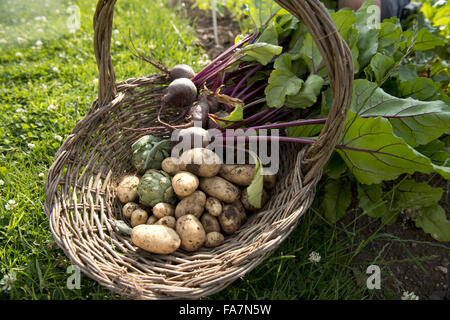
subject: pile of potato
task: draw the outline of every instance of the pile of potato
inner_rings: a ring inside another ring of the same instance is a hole
[[[216,247],[224,242],[224,236],[234,234],[247,219],[247,214],[258,209],[249,204],[247,196],[246,187],[251,183],[254,173],[254,165],[234,165],[222,164],[220,159],[213,151],[203,148],[194,148],[183,153],[180,158],[167,157],[161,163],[161,169],[170,175],[173,190],[177,197],[176,205],[162,202],[157,204],[150,208],[138,204],[138,198],[137,189],[140,177],[133,175],[129,175],[122,178],[116,190],[119,199],[123,204],[122,211],[123,215],[131,224],[131,229],[124,224],[118,225],[124,233],[130,234],[132,242],[140,248],[153,253],[164,254],[172,253],[180,247],[187,251],[194,251],[202,247]],[[276,175],[265,175],[264,180],[264,188],[262,198],[262,205],[267,201],[267,191],[275,187]]]

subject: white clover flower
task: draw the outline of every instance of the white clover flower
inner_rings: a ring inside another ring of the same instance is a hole
[[[45,31],[41,28],[37,28],[39,29],[35,30],[39,33],[43,33]]]
[[[39,47],[43,45],[43,42],[41,40],[37,40],[35,44],[35,45]]]
[[[419,300],[419,297],[414,294],[414,292],[410,292],[407,291],[403,292],[403,297],[402,295],[401,300]]]
[[[113,33],[115,34],[119,34],[119,30],[118,29],[114,29]]]
[[[0,38],[0,44],[6,44],[7,42],[7,40],[2,38],[1,40]]]
[[[309,256],[309,261],[312,263],[316,263],[320,262],[321,258],[320,254],[314,251],[312,251]]]
[[[52,111],[58,110],[57,109],[57,107],[55,105],[51,104],[47,107],[47,110]]]
[[[116,42],[115,40],[115,45],[118,46],[122,45],[121,44],[121,42],[117,40]]]
[[[13,273],[9,273],[5,275],[4,276],[0,281],[0,284],[2,288],[2,290],[10,290],[13,286],[16,279],[15,275]]]
[[[35,144],[31,143],[28,143],[27,146],[32,149],[33,148],[35,147]]]
[[[20,58],[24,56],[23,55],[21,52],[17,52],[16,51],[15,56]]]
[[[98,78],[95,78],[93,81],[94,84],[97,84],[98,82]]]
[[[52,71],[57,72],[59,71],[57,67],[55,66],[56,67],[52,67]]]
[[[16,109],[15,112],[19,113],[24,112],[25,112],[25,109],[20,107]]]
[[[38,174],[38,178],[39,177],[41,178],[45,176],[45,173],[42,172]]]
[[[25,39],[21,37],[17,37],[17,42],[19,42],[20,43],[25,41]]]
[[[58,141],[59,141],[59,142],[63,140],[63,138],[59,135],[54,135],[53,138]]]
[[[4,185],[4,181],[0,179],[0,186],[3,186]]]
[[[11,199],[12,200],[9,200],[5,206],[5,209],[8,210],[12,210],[16,205],[16,204],[15,200]]]

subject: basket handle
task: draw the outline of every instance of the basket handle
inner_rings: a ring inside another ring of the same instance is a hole
[[[321,174],[323,168],[330,158],[340,136],[351,101],[354,77],[352,56],[349,48],[338,32],[336,27],[327,10],[319,0],[274,0],[281,6],[306,25],[313,38],[326,65],[329,79],[334,99],[328,118],[316,142],[310,146],[302,162],[302,172],[305,173],[304,182],[306,183],[313,179],[316,175]],[[116,94],[115,76],[110,53],[114,6],[117,0],[99,0],[96,9],[93,22],[94,28],[94,50],[99,72],[99,82],[98,101],[100,105],[111,102]]]

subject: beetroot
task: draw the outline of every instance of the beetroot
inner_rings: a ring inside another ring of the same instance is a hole
[[[169,72],[169,74],[172,80],[178,79],[181,78],[185,78],[192,79],[195,75],[195,73],[193,69],[189,66],[185,64],[178,64],[173,67]]]
[[[179,108],[183,108],[191,106],[194,101],[196,100],[197,96],[197,89],[193,82],[186,78],[180,78],[171,82],[168,87],[167,92],[163,98],[163,102],[170,107]]]

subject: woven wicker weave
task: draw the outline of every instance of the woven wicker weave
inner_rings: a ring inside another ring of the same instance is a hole
[[[315,188],[340,134],[351,98],[353,78],[353,67],[351,54],[326,10],[318,0],[278,0],[277,2],[305,24],[312,35],[326,64],[334,99],[328,120],[315,144],[306,147],[290,144],[282,145],[281,167],[276,188],[271,191],[270,202],[259,212],[250,216],[249,220],[233,236],[227,236],[224,244],[212,249],[206,248],[190,253],[181,250],[169,255],[155,255],[142,251],[132,244],[129,237],[119,233],[115,223],[116,219],[121,219],[121,205],[115,197],[115,188],[118,178],[125,172],[132,170],[130,163],[130,139],[134,133],[122,127],[148,127],[156,123],[155,119],[149,119],[149,115],[156,115],[161,102],[162,92],[168,81],[167,75],[153,75],[141,78],[133,78],[116,84],[110,53],[113,13],[116,0],[99,0],[94,18],[94,48],[99,71],[99,89],[98,96],[83,119],[78,123],[59,149],[48,173],[45,185],[45,209],[53,235],[58,245],[85,274],[107,288],[127,298],[140,299],[193,299],[210,295],[221,290],[253,269],[274,251],[298,224],[301,217],[311,205],[315,195]]]

